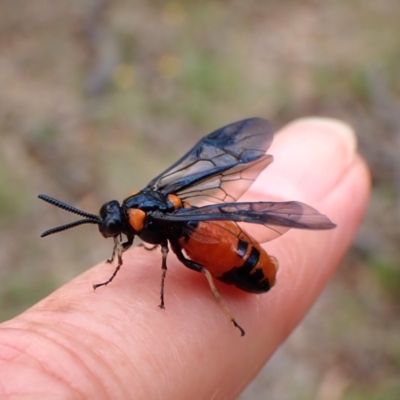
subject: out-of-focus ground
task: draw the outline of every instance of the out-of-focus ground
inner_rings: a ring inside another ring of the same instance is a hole
[[[309,1],[163,1],[143,2],[134,0],[30,1],[13,0],[0,3],[0,277],[0,318],[4,320],[23,310],[91,265],[109,256],[110,243],[104,241],[91,225],[42,240],[38,237],[43,230],[74,219],[35,198],[39,192],[49,194],[89,211],[96,212],[102,203],[113,198],[120,200],[133,190],[140,188],[204,134],[227,123],[251,116],[270,118],[277,128],[297,117],[317,115],[341,118],[351,124],[358,133],[360,151],[370,164],[374,189],[367,215],[352,249],[343,261],[339,271],[307,318],[243,395],[241,399],[303,400],[399,399],[400,393],[400,224],[400,9],[398,0]]]

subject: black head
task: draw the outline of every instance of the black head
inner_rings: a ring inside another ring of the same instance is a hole
[[[75,214],[85,217],[86,218],[68,224],[53,228],[44,232],[40,237],[43,237],[69,229],[84,224],[97,224],[101,233],[105,237],[114,237],[122,233],[123,226],[119,203],[115,200],[104,204],[100,211],[100,215],[90,214],[46,195],[38,195],[39,198],[55,206]]]
[[[104,204],[100,210],[100,217],[103,222],[99,225],[99,229],[101,233],[105,238],[109,237],[113,237],[117,236],[123,232],[124,225],[122,220],[121,209],[118,201],[114,200]]]

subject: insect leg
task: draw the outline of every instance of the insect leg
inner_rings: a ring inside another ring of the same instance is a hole
[[[165,280],[167,269],[167,265],[166,263],[167,257],[169,250],[167,242],[161,245],[162,261],[162,273],[161,284],[160,299],[160,303],[159,308],[164,309],[165,309],[164,302],[164,290]]]
[[[117,254],[118,264],[110,278],[106,281],[102,283],[97,284],[93,284],[93,288],[95,291],[98,287],[102,286],[105,286],[111,282],[114,279],[122,265],[123,264],[122,255],[131,246],[133,242],[134,236],[129,236],[127,237],[127,241],[123,243],[121,243],[117,235],[115,238],[114,236],[114,245],[113,252],[112,256],[110,260],[107,260],[107,263],[111,263],[114,259],[116,254]]]
[[[219,305],[222,309],[226,316],[228,317],[235,327],[239,329],[241,333],[241,337],[245,335],[244,329],[237,323],[216,287],[214,283],[213,278],[209,271],[201,265],[187,258],[183,255],[181,247],[178,244],[172,243],[171,244],[172,249],[177,256],[178,260],[182,262],[185,266],[195,271],[203,273],[205,275],[211,290],[215,298]]]
[[[117,249],[119,244],[118,236],[116,236],[112,239],[114,239],[114,244],[113,248],[112,255],[109,259],[106,260],[106,263],[112,263],[114,261],[116,253],[117,253]]]

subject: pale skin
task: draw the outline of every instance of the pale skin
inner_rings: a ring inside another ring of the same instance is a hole
[[[279,239],[263,244],[265,250],[279,259],[280,267],[276,286],[268,293],[260,295],[249,294],[217,282],[217,287],[238,323],[245,329],[247,335],[242,338],[218,306],[203,275],[189,270],[178,262],[171,251],[168,257],[168,270],[165,285],[165,311],[158,308],[161,273],[161,253],[157,250],[149,252],[142,248],[134,248],[124,253],[124,263],[114,282],[93,292],[91,284],[105,281],[113,271],[113,266],[102,263],[90,269],[14,319],[0,325],[0,398],[59,399],[85,398],[96,399],[218,399],[235,398],[254,377],[268,359],[302,319],[326,285],[351,244],[364,213],[369,196],[369,175],[365,164],[356,152],[356,142],[350,128],[334,120],[316,119],[303,119],[286,126],[277,135],[268,153],[273,154],[275,161],[265,170],[244,197],[244,201],[299,200],[314,207],[338,225],[336,229],[329,231],[313,231],[291,230]],[[112,240],[105,241],[99,234],[99,245],[112,247]],[[48,240],[63,240],[58,235]],[[97,229],[93,228],[93,235],[98,235]]]

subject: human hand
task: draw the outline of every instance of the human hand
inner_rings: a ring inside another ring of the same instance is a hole
[[[203,275],[194,273],[179,263],[173,254],[169,254],[165,294],[166,311],[158,309],[161,272],[161,256],[158,251],[150,252],[137,248],[124,253],[124,264],[115,280],[108,286],[93,292],[90,285],[108,279],[115,267],[103,263],[84,273],[17,317],[1,325],[0,336],[2,366],[0,370],[0,396],[12,395],[43,399],[80,398],[113,399],[184,399],[189,398],[204,399],[235,398],[254,377],[272,354],[301,320],[323,289],[350,245],[362,218],[368,198],[369,178],[365,164],[355,152],[355,140],[348,128],[332,120],[304,119],[286,126],[276,137],[268,153],[274,154],[274,163],[265,170],[244,197],[244,201],[299,200],[314,207],[338,225],[336,229],[329,231],[306,231],[293,229],[280,238],[264,245],[268,253],[278,258],[280,265],[276,286],[267,294],[253,295],[217,282],[218,289],[238,322],[247,332],[243,338],[218,307]]]

